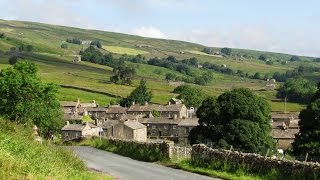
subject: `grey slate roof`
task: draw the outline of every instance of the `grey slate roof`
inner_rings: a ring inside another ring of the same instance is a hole
[[[124,122],[124,125],[132,129],[141,129],[146,128],[146,126],[142,124],[135,120],[128,120]]]
[[[85,125],[79,124],[68,124],[70,125],[66,125],[61,129],[64,131],[82,131],[84,129]]]
[[[88,108],[84,108],[88,111],[101,112],[105,112],[109,109],[108,108],[100,107],[94,107],[96,108],[90,107],[86,107]]]
[[[170,124],[177,125],[181,122],[179,121],[182,121],[185,119],[171,119],[160,117],[155,117],[153,118],[142,118],[138,120],[140,123],[147,124]]]
[[[68,101],[60,101],[60,105],[63,107],[75,107],[79,105],[78,102]]]
[[[272,137],[276,139],[293,139],[295,138],[295,134],[299,133],[299,129],[289,129],[285,130],[281,129],[272,129]]]
[[[64,117],[64,119],[67,120],[81,120],[83,116],[80,115],[76,113],[74,114],[66,114],[65,112]]]
[[[149,104],[145,105],[132,105],[128,110],[128,112],[150,112],[154,110],[161,112],[177,112],[181,110],[184,105],[182,104],[178,104],[164,105],[166,106],[160,105],[152,104]]]
[[[126,113],[128,109],[129,108],[119,107],[110,107],[109,109],[108,107],[106,113],[109,114],[126,114]]]
[[[109,121],[104,121],[106,122],[102,123],[101,127],[104,128],[109,128],[114,126],[118,124],[120,122],[117,120],[107,120]]]
[[[179,126],[187,126],[194,127],[199,125],[198,120],[198,118],[194,118],[192,119],[185,119],[181,121],[180,122],[178,125]]]

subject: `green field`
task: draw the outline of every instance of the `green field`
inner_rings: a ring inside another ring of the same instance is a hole
[[[0,20],[0,33],[3,32],[8,39],[0,39],[0,50],[4,52],[13,46],[18,46],[21,44],[32,44],[36,52],[32,54],[28,53],[24,54],[25,60],[33,62],[37,64],[39,68],[39,74],[44,82],[67,86],[71,86],[76,88],[61,88],[59,91],[59,99],[64,100],[76,100],[78,97],[84,101],[90,101],[94,99],[101,105],[106,105],[112,101],[118,100],[122,97],[125,97],[138,85],[141,78],[147,79],[147,85],[153,93],[152,102],[164,104],[171,98],[178,95],[171,92],[175,87],[170,85],[165,79],[166,73],[171,73],[181,77],[190,77],[184,74],[164,68],[143,64],[138,64],[126,62],[127,65],[135,68],[137,74],[131,86],[127,86],[109,83],[109,79],[113,74],[111,67],[86,62],[76,63],[72,63],[73,56],[78,54],[81,49],[88,47],[88,45],[77,45],[68,43],[69,49],[61,49],[60,46],[67,38],[77,38],[81,40],[100,40],[103,46],[102,53],[112,52],[115,58],[119,58],[122,54],[133,55],[141,54],[147,58],[160,57],[165,58],[171,55],[175,56],[179,60],[195,57],[201,62],[209,62],[220,65],[224,64],[235,71],[240,70],[251,75],[258,72],[262,75],[266,74],[271,75],[275,72],[279,72],[283,73],[296,67],[300,64],[311,64],[311,57],[301,57],[304,61],[300,63],[294,62],[283,65],[279,62],[274,61],[274,65],[267,65],[256,58],[263,53],[268,55],[274,60],[280,59],[282,61],[290,59],[291,55],[276,53],[236,49],[232,49],[233,53],[237,55],[247,55],[248,58],[240,61],[236,56],[231,56],[226,58],[211,56],[200,51],[206,46],[197,44],[179,41],[147,38],[125,34],[58,26],[36,23],[16,21],[10,21]],[[265,97],[270,103],[273,111],[283,111],[283,103],[276,98],[276,91],[271,93],[264,91],[259,91],[265,87],[265,81],[238,77],[238,76],[225,75],[217,72],[213,72],[213,81],[206,86],[193,85],[202,89],[207,95],[216,96],[230,89],[238,87],[244,87],[252,89],[258,94]],[[0,68],[4,68],[9,67],[7,56],[3,55],[0,58]],[[296,104],[287,104],[287,111],[293,111],[300,110],[303,106]],[[192,68],[193,72],[199,75],[206,71],[204,69]],[[318,75],[310,75],[314,79]],[[179,53],[182,51],[186,53]]]
[[[131,48],[127,48],[118,46],[103,46],[103,50],[104,49],[112,53],[119,54],[135,55],[141,54],[141,55],[149,53],[146,51],[144,51]]]

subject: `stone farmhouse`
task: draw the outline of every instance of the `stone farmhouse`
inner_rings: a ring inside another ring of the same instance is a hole
[[[66,141],[74,140],[91,136],[99,136],[99,133],[101,128],[87,122],[82,123],[78,124],[70,124],[69,121],[66,121],[66,123],[64,127],[62,128],[61,132],[62,136],[62,140],[65,142]]]
[[[276,147],[279,149],[287,149],[291,144],[294,140],[297,133],[299,133],[299,125],[298,125],[300,118],[299,120],[299,115],[298,111],[293,113],[273,113],[272,116],[272,136],[275,141],[276,139]]]
[[[200,124],[198,122],[199,119],[197,118],[193,118],[191,119],[186,119],[179,122],[178,127],[178,142],[181,144],[185,145],[189,144],[189,142],[188,138],[191,130]]]
[[[148,136],[149,138],[156,139],[166,139],[171,140],[177,142],[181,144],[187,144],[188,142],[188,138],[190,131],[198,125],[198,119],[196,118],[191,119],[171,118],[172,119],[159,117],[157,118],[144,118],[137,120],[141,123],[147,126]]]
[[[152,112],[155,111],[159,112],[160,113],[160,117],[171,118],[175,117],[176,116],[178,118],[187,118],[187,107],[183,104],[171,104],[169,101],[168,105],[164,105],[150,104],[146,103],[145,105],[138,105],[134,104],[127,110],[127,114],[136,115],[138,115],[139,118],[143,118],[152,116]]]

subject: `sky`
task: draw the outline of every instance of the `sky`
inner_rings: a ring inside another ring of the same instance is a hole
[[[148,37],[182,40],[201,44],[213,47],[226,47],[267,51],[287,53],[301,55],[320,57],[320,23],[318,23],[320,18],[320,1],[316,0],[211,0],[0,0],[0,5],[1,9],[0,14],[0,19],[30,21],[92,29],[96,29],[138,35]]]

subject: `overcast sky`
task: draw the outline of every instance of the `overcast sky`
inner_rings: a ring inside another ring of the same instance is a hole
[[[316,0],[216,0],[0,0],[0,18],[11,20],[20,20],[31,21],[85,28],[119,32],[151,37],[183,40],[202,44],[215,47],[228,47],[279,52],[320,57],[320,25],[319,21],[320,17],[320,1]]]

